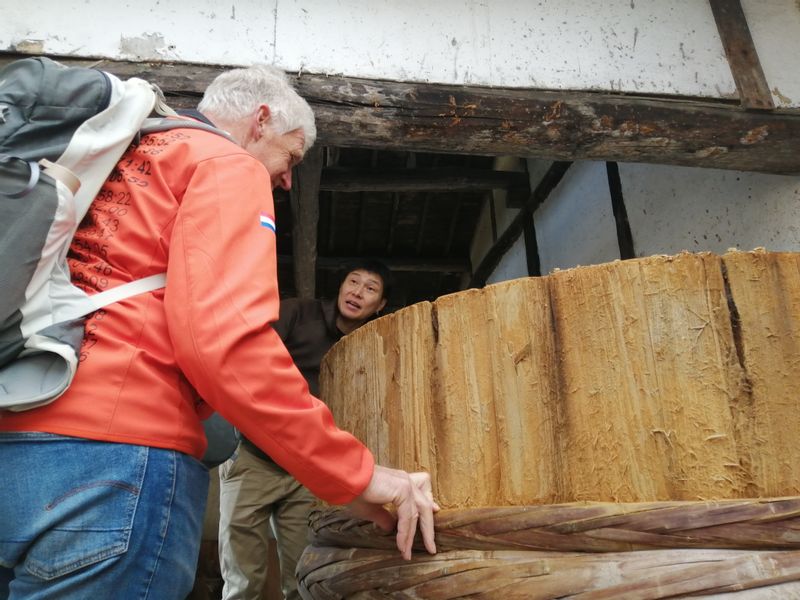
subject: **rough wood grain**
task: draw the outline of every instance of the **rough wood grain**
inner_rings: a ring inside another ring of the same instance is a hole
[[[733,333],[737,360],[743,376],[742,393],[737,398],[735,414],[739,416],[735,429],[750,449],[746,465],[752,472],[754,488],[767,497],[777,493],[788,495],[800,494],[800,464],[797,451],[800,428],[800,316],[800,254],[728,253],[723,259],[731,302],[735,308]]]
[[[751,113],[725,103],[674,98],[664,99],[564,91],[520,90],[361,80],[305,75],[297,80],[298,89],[314,108],[325,144],[475,154],[529,156],[564,161],[583,159],[657,163],[795,174],[800,171],[797,136],[800,131],[800,116],[776,112]]]
[[[796,495],[800,446],[795,443],[800,417],[796,390],[800,389],[800,265],[797,253],[759,253],[689,254],[622,261],[558,272],[545,277],[521,279],[443,297],[432,303],[414,305],[366,325],[338,343],[323,361],[321,388],[341,427],[352,431],[372,449],[381,464],[431,471],[437,500],[447,508],[546,504],[585,501],[617,502],[686,501]]]

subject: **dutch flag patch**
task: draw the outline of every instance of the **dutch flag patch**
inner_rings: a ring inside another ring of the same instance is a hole
[[[274,219],[266,213],[262,212],[260,215],[260,225],[269,229],[273,232],[276,232],[276,225]]]

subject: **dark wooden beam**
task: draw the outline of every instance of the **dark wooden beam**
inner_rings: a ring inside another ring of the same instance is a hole
[[[323,169],[320,185],[321,191],[360,192],[364,191],[381,192],[427,191],[434,192],[482,191],[496,189],[513,190],[528,189],[528,174],[523,172],[500,171],[487,169],[473,169],[454,167],[407,169],[386,169],[380,170],[336,167]]]
[[[451,255],[455,238],[456,230],[460,220],[460,216],[462,205],[462,200],[459,193],[456,198],[456,205],[454,210],[452,216],[444,248],[443,255],[447,256]]]
[[[316,113],[321,144],[413,151],[539,157],[561,161],[580,159],[667,164],[787,174],[800,174],[800,111],[748,111],[724,101],[700,101],[677,97],[664,98],[640,97],[620,94],[492,88],[369,80],[332,76],[305,74],[295,79],[299,93],[307,99]],[[213,66],[159,63],[141,63],[101,60],[93,64],[122,77],[139,76],[158,84],[176,107],[195,104],[206,86],[224,68]],[[60,58],[66,64],[86,64],[92,61]],[[0,54],[0,66],[19,55]]]
[[[531,193],[530,182],[530,175],[527,166],[528,161],[525,159],[520,159],[523,169],[517,173],[521,178],[516,186],[507,188],[506,198],[505,203],[507,208],[521,208],[529,197]]]
[[[634,246],[633,237],[623,196],[621,178],[619,172],[619,167],[616,162],[610,161],[606,163],[607,176],[612,207],[616,228],[619,250],[621,259],[630,259],[636,257]]]
[[[538,248],[538,243],[536,234],[534,218],[533,214],[528,213],[528,217],[523,221],[523,233],[526,257],[526,261],[528,276],[541,276],[541,263]]]
[[[422,254],[423,245],[425,240],[425,236],[430,208],[430,193],[425,193],[423,196],[422,214],[418,224],[415,246],[417,256]]]
[[[774,102],[758,56],[740,0],[709,0],[724,49],[743,107],[750,109],[774,109]]]
[[[493,194],[488,194],[488,208],[490,219],[490,223],[492,238],[492,242],[494,243],[497,241],[498,235],[497,218],[496,211],[495,199]]]
[[[470,87],[348,79],[304,74],[297,82],[298,89],[314,108],[323,140],[334,145],[467,154],[528,156],[563,161],[583,159],[652,163],[788,174],[800,173],[800,112],[750,112],[724,101],[698,101],[675,97],[663,99],[616,94]]]
[[[357,252],[361,254],[363,250],[364,242],[365,227],[369,201],[367,195],[361,192],[359,195],[360,204],[359,209],[358,221],[354,228],[355,229],[357,238],[356,243]]]
[[[329,204],[328,234],[327,245],[327,249],[328,253],[333,253],[335,246],[338,241],[336,235],[338,218],[337,211],[338,204],[336,201],[336,195],[334,192],[331,196]]]
[[[395,239],[396,227],[400,201],[400,195],[397,193],[393,193],[392,198],[392,208],[389,223],[389,229],[387,233],[387,242],[386,251],[389,255],[392,252]]]
[[[495,243],[489,250],[474,271],[467,287],[482,287],[500,262],[502,258],[511,248],[522,233],[535,211],[547,198],[562,179],[572,163],[568,162],[555,162],[546,173],[528,200],[508,227],[500,236]]]
[[[470,273],[471,267],[467,259],[451,258],[412,258],[376,257],[393,271],[402,272],[449,273]],[[351,256],[318,256],[316,262],[317,269],[332,270],[340,269],[353,262],[362,258]],[[279,255],[278,260],[279,265],[286,265],[294,262],[293,256]]]
[[[290,193],[290,200],[292,215],[292,225],[293,267],[296,295],[301,298],[314,298],[316,281],[317,239],[317,230],[319,218],[319,185],[323,159],[323,146],[315,146],[308,151],[303,162],[294,169],[293,184]]]

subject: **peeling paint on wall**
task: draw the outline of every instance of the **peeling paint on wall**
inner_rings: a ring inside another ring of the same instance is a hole
[[[782,104],[788,105],[793,105],[793,100],[781,93],[778,87],[774,87],[771,91],[773,95],[779,99]],[[800,0],[796,1],[800,2]]]
[[[11,47],[12,51],[28,54],[41,54],[45,52],[45,47],[44,40],[25,39],[18,42]]]
[[[175,45],[168,45],[163,35],[158,33],[146,33],[138,37],[129,37],[123,36],[120,38],[119,51],[122,58],[134,60],[144,60],[154,56],[165,58],[176,58]]]

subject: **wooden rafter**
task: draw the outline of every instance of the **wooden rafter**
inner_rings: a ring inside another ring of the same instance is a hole
[[[457,227],[463,202],[461,198],[461,194],[457,194],[456,199],[456,204],[453,213],[448,232],[445,244],[444,253],[443,251],[444,256],[449,256],[451,255]]]
[[[632,231],[630,225],[624,200],[621,179],[617,162],[608,161],[606,165],[607,176],[611,200],[612,210],[614,217],[617,235],[619,251],[621,259],[630,259],[636,257]]]
[[[332,254],[334,250],[337,241],[335,233],[336,233],[336,224],[338,219],[337,210],[337,193],[333,192],[331,195],[329,203],[329,210],[328,221],[329,225],[328,229],[327,246],[327,250],[328,254]]]
[[[395,239],[396,225],[398,212],[400,201],[400,197],[399,193],[393,193],[392,198],[392,208],[389,221],[389,230],[387,233],[387,248],[386,250],[387,254],[391,255]]]
[[[358,220],[356,229],[357,233],[356,247],[359,254],[363,252],[364,242],[365,227],[367,220],[367,216],[369,199],[367,195],[363,193],[359,193],[359,201]]]
[[[740,0],[709,0],[725,52],[743,107],[750,109],[774,109],[774,104],[767,80],[763,72]]]
[[[534,215],[528,212],[528,217],[524,220],[522,225],[526,260],[527,272],[529,276],[541,276],[541,263],[538,248],[538,244],[535,227]]]
[[[388,257],[376,257],[393,271],[402,272],[429,273],[469,273],[470,265],[468,260],[456,258],[435,258],[407,259]],[[316,263],[317,269],[334,270],[357,260],[356,256],[318,256]],[[278,255],[278,264],[290,264],[293,260],[292,256],[284,255]]]
[[[320,187],[321,191],[359,192],[366,191],[376,192],[389,191],[443,191],[447,192],[460,191],[481,191],[494,189],[513,190],[528,190],[528,173],[482,169],[476,169],[449,167],[408,169],[363,169],[338,167],[323,169]]]
[[[427,192],[423,194],[423,202],[422,211],[417,230],[415,245],[415,251],[417,256],[421,256],[424,240],[425,242],[425,232],[427,228],[427,223],[429,214],[431,199],[431,193]]]

